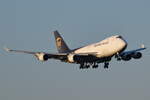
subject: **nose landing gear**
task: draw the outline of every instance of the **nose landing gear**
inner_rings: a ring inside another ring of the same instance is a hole
[[[118,52],[115,56],[116,59],[117,57],[117,61],[121,61],[121,57]]]

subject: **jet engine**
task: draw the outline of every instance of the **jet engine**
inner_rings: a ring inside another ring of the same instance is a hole
[[[131,56],[135,59],[140,59],[142,57],[142,53],[138,52],[136,52]]]
[[[68,58],[68,62],[72,63],[75,62],[74,59],[75,54],[70,54],[66,57]]]
[[[41,52],[40,53],[36,53],[35,55],[38,60],[41,61],[47,61],[49,57],[48,56],[48,55]]]
[[[120,58],[122,58],[122,60],[127,61],[131,60],[131,55],[124,55]]]

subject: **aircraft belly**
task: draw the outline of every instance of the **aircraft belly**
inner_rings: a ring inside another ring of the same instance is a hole
[[[96,55],[96,57],[101,58],[106,57],[110,57],[117,53],[118,52],[120,52],[124,46],[125,45],[123,41],[121,40],[113,41],[115,40],[112,41],[107,44],[99,45],[95,44],[81,48],[75,51],[74,53],[83,53],[87,54],[90,53],[88,54],[94,53],[92,54]]]

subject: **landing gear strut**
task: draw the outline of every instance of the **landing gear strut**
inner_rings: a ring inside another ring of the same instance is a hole
[[[98,64],[96,64],[94,63],[92,67],[94,70],[94,68],[98,68]]]
[[[86,63],[82,63],[81,65],[80,63],[80,69],[86,69],[90,67],[90,65]]]
[[[86,69],[90,68],[90,65],[94,70],[94,68],[98,68],[98,64],[94,63],[81,63],[80,65],[80,69]]]
[[[117,61],[121,61],[121,57],[118,52],[115,56],[116,59],[117,57]]]
[[[110,63],[106,62],[104,64],[104,69],[108,69],[109,67],[108,68],[109,64]]]

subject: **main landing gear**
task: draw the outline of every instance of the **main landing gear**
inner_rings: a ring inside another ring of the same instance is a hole
[[[81,64],[80,65],[80,69],[87,69],[91,67],[94,69],[98,68],[98,64],[96,63],[83,63]],[[108,65],[109,67],[109,62],[104,62],[104,69],[108,69],[109,68]]]
[[[90,68],[90,65],[83,63],[81,64],[80,65],[80,69],[86,69]]]
[[[108,68],[109,64],[110,63],[106,62],[104,64],[104,69],[108,69],[109,67]]]
[[[90,68],[90,65],[93,69],[98,68],[98,64],[94,63],[83,63],[81,64],[80,65],[80,69],[86,69]]]

